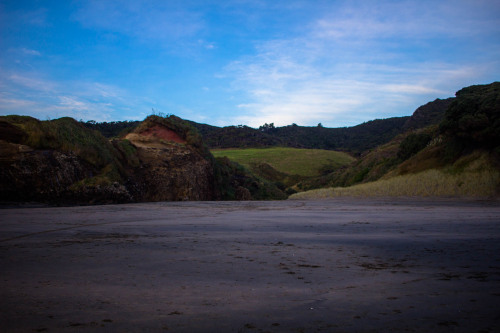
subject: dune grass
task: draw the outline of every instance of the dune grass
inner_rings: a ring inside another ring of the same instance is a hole
[[[297,175],[309,177],[319,176],[325,168],[335,169],[345,165],[349,164],[355,160],[351,155],[342,152],[316,149],[303,149],[279,147],[272,148],[227,149],[222,149],[210,150],[215,157],[226,157],[250,169],[252,164],[267,163],[277,170],[292,175]]]
[[[500,172],[492,169],[475,172],[449,173],[441,170],[431,169],[415,174],[410,174],[398,176],[391,178],[344,188],[340,187],[314,190],[295,194],[290,197],[290,199],[322,199],[345,196],[350,197],[471,197],[482,198],[498,196],[500,180]]]

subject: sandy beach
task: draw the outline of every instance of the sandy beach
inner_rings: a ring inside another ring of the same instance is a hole
[[[0,208],[0,327],[3,332],[360,332],[500,332],[500,206],[498,201],[460,201],[448,199],[343,199],[319,201],[230,202],[169,202],[98,206],[11,208]]]

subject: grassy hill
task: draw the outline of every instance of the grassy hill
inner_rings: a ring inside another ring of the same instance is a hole
[[[342,166],[352,163],[355,159],[346,153],[334,151],[315,149],[303,149],[280,147],[272,148],[250,149],[220,149],[210,150],[215,157],[227,157],[231,160],[250,168],[255,165],[266,163],[273,167],[277,171],[291,175],[296,175],[308,177],[318,176],[326,171],[332,171]]]
[[[274,183],[282,190],[286,190],[288,194],[296,192],[292,187],[296,187],[297,183],[329,173],[352,163],[356,159],[348,154],[342,152],[314,149],[302,149],[282,147],[273,147],[275,148],[245,149],[232,149],[212,150],[213,155],[220,158],[224,157],[243,166],[252,173],[265,180]]]
[[[83,125],[72,118],[66,117],[53,120],[43,121],[27,116],[10,115],[10,116],[0,116],[0,127],[9,128],[0,135],[0,139],[29,146],[36,149],[53,149],[65,152],[71,152],[78,155],[95,167],[102,168],[115,162],[117,156],[113,149],[111,143],[98,132],[85,128]]]
[[[477,152],[470,155],[464,156],[451,165],[441,168],[431,168],[415,173],[400,174],[392,177],[385,177],[376,181],[359,184],[348,187],[336,187],[324,188],[293,194],[289,199],[322,199],[342,196],[355,197],[396,197],[400,196],[417,197],[475,197],[482,198],[499,196],[500,173],[497,166],[492,164],[488,152]]]
[[[37,171],[37,158],[44,160],[48,172],[61,165],[62,170],[78,182],[68,190],[103,186],[112,187],[116,182],[120,187],[130,186],[134,174],[144,167],[137,150],[125,137],[129,133],[141,132],[154,133],[158,126],[176,133],[193,152],[202,156],[213,169],[210,173],[218,194],[213,198],[228,199],[281,199],[292,192],[323,188],[319,191],[301,194],[299,196],[377,195],[497,196],[500,192],[500,82],[466,87],[456,93],[456,97],[443,100],[438,99],[418,108],[411,117],[404,117],[374,120],[349,128],[302,127],[295,124],[282,127],[266,124],[257,129],[241,126],[218,127],[186,121],[174,116],[163,117],[151,116],[141,122],[82,123],[68,117],[47,121],[21,116],[0,116],[0,152],[5,166],[0,174],[7,182],[13,179],[9,172],[20,173],[25,169],[25,157],[31,158],[29,167]],[[51,173],[58,184],[60,177],[57,170]]]
[[[336,197],[334,196],[448,196],[471,197],[494,197],[500,195],[500,82],[490,84],[467,87],[457,92],[455,99],[445,101],[448,106],[440,124],[428,126],[422,129],[408,131],[396,137],[388,143],[366,153],[357,161],[348,167],[323,177],[321,182],[316,179],[305,181],[305,188],[322,188],[294,195],[295,199]],[[427,105],[426,108],[432,109],[432,105]]]

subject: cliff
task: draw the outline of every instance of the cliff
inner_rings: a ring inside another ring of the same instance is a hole
[[[137,161],[133,163],[130,181],[134,186],[129,186],[136,200],[143,201],[201,200],[213,200],[218,198],[214,183],[213,166],[206,152],[199,148],[202,142],[198,142],[198,147],[187,142],[188,133],[178,132],[162,124],[160,117],[150,120],[125,137],[135,149],[135,154]]]
[[[110,173],[115,167],[112,146],[96,132],[82,130],[77,122],[69,118],[62,118],[57,120],[42,122],[30,117],[8,116],[0,118],[0,126],[2,130],[0,136],[0,201],[9,202],[31,201],[57,203],[131,202],[132,198],[126,188],[119,182],[120,178],[115,176],[106,178],[106,173]]]
[[[285,199],[286,195],[273,184],[259,179],[240,166],[216,160],[205,146],[199,133],[187,122],[175,116],[164,117],[150,116],[121,137],[112,139],[105,138],[99,131],[90,129],[71,118],[63,118],[47,121],[40,121],[34,118],[22,116],[0,116],[0,202],[42,202],[54,204],[87,204],[155,201]]]

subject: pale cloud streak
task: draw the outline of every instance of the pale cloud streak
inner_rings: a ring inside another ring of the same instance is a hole
[[[292,64],[288,57],[282,64],[276,58],[270,63],[266,61],[261,67],[256,62],[246,63],[234,63],[229,71],[239,71],[233,83],[235,89],[246,89],[250,102],[240,105],[240,113],[233,118],[233,123],[242,123],[257,127],[266,122],[282,126],[294,122],[303,125],[314,125],[320,122],[334,127],[344,124],[354,125],[367,120],[402,115],[410,115],[416,107],[436,98],[444,98],[452,96],[455,91],[461,88],[460,82],[475,83],[474,78],[484,72],[480,65],[458,70],[441,64],[413,64],[410,68],[382,65],[383,70],[374,65],[364,64],[346,64],[344,69],[340,66],[332,71],[319,71],[316,65]]]
[[[0,97],[0,114],[16,114],[29,115],[40,119],[55,118],[67,116],[77,119],[104,121],[117,120],[116,114],[117,110],[132,111],[139,101],[124,90],[114,86],[97,82],[75,81],[58,82],[44,78],[34,73],[8,73],[2,72],[2,78],[0,78],[0,86],[2,90]]]
[[[451,97],[455,91],[467,85],[476,83],[492,68],[498,67],[498,63],[494,64],[457,63],[446,59],[446,54],[422,57],[425,52],[435,52],[426,46],[427,40],[458,35],[467,29],[466,38],[483,33],[482,29],[486,27],[499,31],[498,26],[474,20],[474,13],[461,27],[457,26],[466,13],[463,11],[443,11],[443,6],[453,6],[448,2],[431,7],[413,2],[397,2],[389,1],[377,6],[365,6],[360,11],[356,6],[343,7],[316,18],[301,35],[286,39],[269,40],[255,44],[256,55],[243,57],[227,66],[226,75],[233,78],[233,88],[247,93],[248,100],[238,106],[240,111],[233,119],[233,123],[244,123],[254,127],[272,122],[278,125],[287,125],[293,121],[303,125],[314,125],[320,122],[334,127],[341,123],[354,125],[367,120],[402,115],[410,115],[416,107],[436,98]],[[455,49],[447,52],[460,52]]]
[[[334,0],[281,0],[271,1],[231,0],[227,1],[205,0],[164,1],[160,0],[76,0],[69,2],[7,2],[0,12],[0,26],[10,32],[5,35],[5,47],[0,58],[0,108],[2,113],[26,113],[43,118],[69,115],[77,118],[103,120],[141,119],[153,108],[197,121],[206,120],[215,125],[243,124],[257,127],[264,123],[314,125],[320,122],[326,126],[354,125],[372,119],[411,114],[415,108],[436,98],[447,98],[466,85],[488,83],[498,79],[500,64],[500,2],[487,0],[410,0]]]
[[[20,50],[23,54],[31,56],[41,56],[41,53],[39,51],[31,49],[23,48],[20,49]]]
[[[408,0],[404,1],[380,0],[375,4],[368,4],[364,1],[347,1],[339,8],[333,8],[312,24],[312,34],[322,38],[340,38],[368,40],[392,37],[423,38],[441,36],[454,37],[468,37],[480,34],[500,32],[498,25],[498,15],[500,11],[500,3],[494,1],[482,0],[472,1],[468,0],[448,1],[416,1]]]

